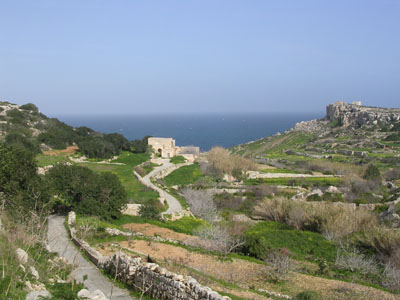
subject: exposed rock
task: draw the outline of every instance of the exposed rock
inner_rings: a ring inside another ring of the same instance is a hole
[[[359,127],[365,124],[371,124],[375,125],[379,123],[385,125],[389,125],[400,121],[400,109],[380,108],[375,107],[361,106],[361,102],[357,102],[356,104],[348,104],[342,101],[339,101],[335,103],[328,105],[326,111],[326,116],[327,120],[332,121],[337,121],[343,126],[350,126]]]
[[[28,255],[23,249],[19,248],[17,250],[16,248],[16,253],[18,261],[22,264],[26,264],[28,261],[29,256]]]
[[[51,294],[47,290],[43,290],[41,291],[32,291],[28,293],[25,299],[28,300],[37,300],[45,298],[49,299],[51,298]]]
[[[333,186],[329,186],[327,190],[326,191],[330,193],[341,193],[339,189],[337,187]]]
[[[323,196],[323,192],[319,189],[315,189],[311,191],[307,196],[307,197],[313,195],[317,195],[321,197]]]
[[[73,226],[76,222],[76,216],[75,212],[71,211],[70,213],[69,211],[68,218],[68,226]]]
[[[25,284],[25,288],[28,292],[33,291],[46,291],[45,285],[42,283],[35,284],[31,284],[31,282],[30,281],[26,281]]]
[[[252,222],[252,220],[247,216],[243,214],[235,214],[234,216],[233,214],[232,221],[243,222]]]
[[[135,216],[139,216],[140,208],[143,205],[139,204],[127,204],[127,207],[123,210],[120,212],[125,215]]]
[[[39,280],[39,274],[37,270],[36,270],[34,266],[30,266],[29,270],[30,270],[31,275],[37,280]]]
[[[91,292],[90,291],[86,289],[83,289],[79,291],[77,295],[79,299],[80,298],[92,300],[108,300],[108,299],[104,294],[102,291],[98,290]]]

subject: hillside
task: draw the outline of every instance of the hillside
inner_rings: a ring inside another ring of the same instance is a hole
[[[348,104],[341,102],[337,102],[326,107],[327,114],[323,119],[297,123],[294,128],[282,134],[276,135],[233,147],[232,152],[247,157],[255,158],[272,162],[290,165],[300,161],[316,159],[327,159],[341,162],[359,164],[376,163],[383,168],[389,168],[400,165],[400,109],[381,108],[362,106],[358,103]]]
[[[69,146],[78,145],[80,152],[88,157],[97,158],[110,158],[119,155],[120,151],[126,150],[141,153],[146,151],[148,142],[144,140],[128,141],[123,135],[115,133],[109,134],[100,133],[86,127],[79,127],[75,128],[64,123],[55,118],[49,118],[40,112],[34,104],[18,105],[7,102],[0,102],[0,141],[4,140],[9,144],[13,144],[38,153],[44,150],[48,150],[57,149],[61,150]]]

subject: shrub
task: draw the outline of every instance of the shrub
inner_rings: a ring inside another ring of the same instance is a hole
[[[264,259],[266,255],[266,254],[270,248],[266,239],[257,235],[246,235],[246,240],[244,244],[241,248],[241,252],[246,255],[260,259]]]
[[[370,226],[361,234],[357,236],[357,240],[360,246],[367,248],[371,248],[383,258],[388,258],[400,248],[400,232],[392,229],[381,226],[374,225],[376,226]]]
[[[364,174],[363,178],[367,180],[376,181],[381,181],[381,175],[379,169],[375,166],[371,164],[367,167],[367,169]]]
[[[35,105],[31,103],[30,103],[20,106],[20,109],[30,111],[39,112],[38,107]]]
[[[142,217],[148,219],[160,220],[161,219],[160,212],[154,205],[146,204],[145,204],[140,207],[139,214]]]
[[[315,231],[322,233],[327,239],[338,241],[355,232],[360,232],[373,227],[377,225],[377,218],[371,212],[363,210],[354,210],[345,206],[338,206],[333,203],[325,202],[309,202],[291,201],[282,197],[276,197],[272,199],[266,199],[255,206],[253,214],[259,218],[285,223],[294,228],[299,229],[303,229]]]
[[[236,155],[232,155],[229,151],[221,147],[213,147],[209,152],[207,158],[210,164],[218,170],[223,173],[230,174],[232,175],[233,170],[237,170],[235,172],[237,175],[239,171],[244,172],[256,169],[256,165],[252,160],[241,157]]]
[[[400,179],[400,170],[399,168],[395,168],[391,170],[386,173],[385,176],[386,180],[390,181]]]
[[[382,285],[387,288],[394,291],[400,291],[400,269],[399,269],[394,266],[390,264],[386,264],[382,280]]]
[[[265,260],[268,264],[272,266],[272,272],[268,272],[269,279],[275,282],[279,282],[288,279],[289,273],[294,269],[294,265],[292,260],[290,257],[290,253],[287,249],[283,248],[278,251],[274,251],[269,253],[267,258]]]
[[[296,295],[294,299],[297,300],[315,300],[319,299],[319,294],[314,291],[305,291]]]
[[[335,266],[341,269],[345,269],[354,272],[356,271],[362,274],[375,274],[379,273],[378,264],[375,259],[371,258],[359,253],[358,251],[354,250],[350,252],[343,250],[338,250],[337,257],[335,262]]]

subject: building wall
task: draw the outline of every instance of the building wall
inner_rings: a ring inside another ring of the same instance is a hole
[[[170,158],[175,156],[176,155],[176,151],[175,140],[171,138],[149,138],[148,140],[148,144],[152,147],[154,152],[156,153],[160,153],[162,158]]]
[[[162,158],[171,158],[178,155],[182,155],[190,161],[194,161],[194,159],[198,157],[200,153],[200,148],[193,146],[177,147],[174,139],[170,138],[157,138],[153,137],[148,139],[148,143],[152,148],[155,153],[160,153]]]

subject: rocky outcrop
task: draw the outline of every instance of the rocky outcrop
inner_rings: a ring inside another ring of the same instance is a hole
[[[391,126],[395,123],[400,123],[400,109],[390,108],[383,108],[364,106],[361,105],[361,102],[354,102],[350,104],[340,101],[336,102],[336,103],[328,105],[326,109],[326,120],[333,122],[338,122],[338,125],[359,127],[365,124],[374,125],[379,124]]]

